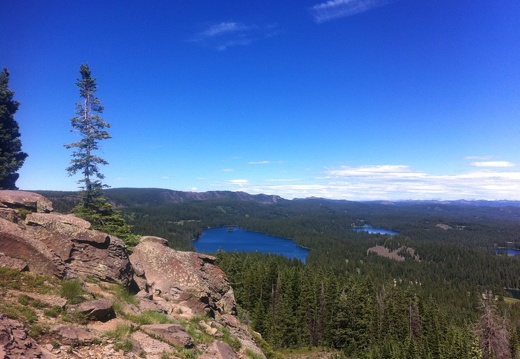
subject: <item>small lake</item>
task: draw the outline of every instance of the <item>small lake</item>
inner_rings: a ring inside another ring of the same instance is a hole
[[[309,249],[298,246],[294,241],[283,238],[245,230],[238,227],[221,227],[223,228],[208,229],[196,240],[192,242],[197,252],[206,253],[215,253],[221,250],[227,252],[254,252],[269,253],[283,255],[289,258],[297,258],[305,264]]]
[[[496,249],[495,248],[495,253],[500,254],[505,254],[508,256],[513,256],[520,255],[520,250],[518,249],[500,248]]]
[[[361,227],[355,227],[351,229],[357,232],[366,232],[370,234],[378,234],[389,235],[393,236],[398,234],[398,232],[397,232],[382,228],[377,228],[369,226],[365,226]]]

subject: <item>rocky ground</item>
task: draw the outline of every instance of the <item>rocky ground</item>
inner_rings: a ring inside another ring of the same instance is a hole
[[[253,332],[237,318],[233,291],[224,273],[214,264],[215,258],[197,253],[175,251],[169,248],[165,240],[157,237],[143,237],[130,256],[123,242],[116,237],[90,229],[90,224],[76,217],[53,212],[51,203],[43,197],[33,193],[18,191],[0,191],[0,358],[158,358],[223,358],[266,358],[258,344],[262,342],[258,334]]]

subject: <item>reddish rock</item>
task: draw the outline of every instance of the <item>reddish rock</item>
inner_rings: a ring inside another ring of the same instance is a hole
[[[1,267],[5,267],[13,269],[20,271],[24,271],[28,270],[28,266],[26,262],[22,260],[16,258],[12,258],[8,256],[7,257],[4,253],[0,253],[0,265]]]
[[[223,359],[232,359],[237,358],[232,348],[227,344],[221,341],[217,340],[213,343],[213,347],[215,350],[217,355],[216,358]]]
[[[0,207],[10,208],[17,209],[25,209],[33,212],[48,213],[53,211],[52,202],[43,196],[32,192],[19,191],[15,190],[0,190]]]
[[[181,346],[185,348],[192,348],[194,345],[193,340],[189,334],[185,331],[183,327],[177,324],[152,324],[150,325],[143,325],[140,329],[147,334],[156,337],[160,337],[164,341],[175,346]]]
[[[42,351],[38,344],[34,340],[28,336],[28,332],[24,325],[17,321],[9,318],[4,314],[0,314],[0,358],[18,359],[33,358],[48,358]]]
[[[176,251],[165,246],[165,240],[154,237],[146,237],[134,249],[130,259],[134,267],[139,268],[140,272],[144,272],[147,285],[140,287],[156,296],[162,297],[170,301],[185,304],[197,313],[207,313],[213,316],[225,313],[235,313],[235,302],[233,290],[230,285],[224,272],[214,264],[215,257],[197,253]]]
[[[102,321],[106,321],[115,317],[115,313],[112,304],[111,300],[105,298],[103,299],[95,300],[84,302],[74,306],[70,307],[69,311],[73,313],[80,313],[84,315],[87,319],[91,320]]]
[[[30,237],[26,237],[25,233],[18,231],[18,228],[4,233],[3,229],[11,227],[9,225],[5,225],[7,221],[0,219],[0,252],[9,257],[25,261],[28,265],[28,269],[33,272],[46,275],[55,276],[62,279],[65,276],[66,266],[64,262],[52,251],[40,241]]]
[[[87,345],[92,343],[96,338],[96,336],[89,332],[83,329],[76,326],[68,325],[58,325],[57,327],[53,328],[53,332],[59,336],[61,344],[72,345]]]
[[[130,263],[125,244],[118,238],[96,230],[90,230],[90,223],[72,215],[64,215],[56,213],[29,213],[23,221],[16,210],[4,208],[0,217],[0,251],[9,257],[25,261],[28,265],[29,270],[41,274],[55,276],[59,278],[83,278],[92,277],[101,280],[119,283],[128,286],[133,282],[133,269]],[[11,221],[4,218],[16,219]]]

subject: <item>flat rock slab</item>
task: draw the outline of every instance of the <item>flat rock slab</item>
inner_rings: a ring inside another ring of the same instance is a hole
[[[35,212],[48,213],[53,211],[52,202],[43,196],[32,192],[19,191],[15,190],[0,190],[0,207],[8,208],[21,209],[26,209]]]
[[[148,335],[140,331],[133,332],[131,337],[133,341],[135,341],[146,355],[147,358],[151,355],[160,355],[165,352],[171,352],[175,349],[173,347],[159,340],[152,338]]]
[[[77,305],[70,307],[69,311],[73,313],[80,313],[86,316],[87,319],[92,320],[103,321],[107,321],[115,317],[115,313],[112,304],[111,300],[104,298],[106,299],[102,299],[84,302]]]
[[[183,327],[177,324],[152,324],[150,325],[145,325],[141,326],[141,330],[148,334],[160,337],[165,341],[175,346],[181,346],[185,348],[192,348],[194,345],[193,341],[190,335],[185,331]]]
[[[72,345],[87,345],[92,343],[96,338],[96,336],[90,332],[78,327],[70,325],[59,325],[53,328],[53,332],[57,334],[61,339],[61,344]]]

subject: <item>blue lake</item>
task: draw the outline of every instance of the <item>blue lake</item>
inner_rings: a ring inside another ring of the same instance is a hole
[[[520,250],[516,249],[500,248],[499,249],[495,249],[495,253],[500,254],[505,254],[508,256],[513,256],[520,255]]]
[[[192,243],[198,252],[207,253],[215,253],[220,250],[227,252],[254,252],[269,253],[283,255],[289,258],[296,258],[305,263],[309,250],[297,245],[294,241],[282,238],[244,230],[238,227],[222,227],[224,228],[207,229],[199,238]]]
[[[377,228],[368,226],[365,226],[361,227],[356,227],[351,229],[357,232],[366,232],[370,234],[380,234],[389,235],[393,236],[398,234],[398,232],[393,231],[381,228]]]

